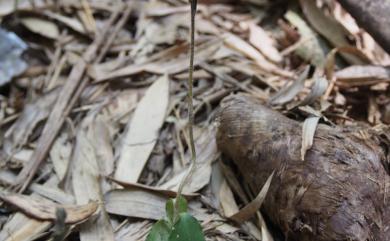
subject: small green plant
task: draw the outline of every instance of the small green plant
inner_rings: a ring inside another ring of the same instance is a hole
[[[181,182],[175,199],[169,199],[166,204],[166,219],[162,219],[155,223],[147,237],[147,241],[205,241],[200,223],[192,216],[188,212],[187,201],[182,195],[183,188],[192,175],[195,169],[196,159],[196,155],[193,134],[193,124],[194,120],[193,107],[193,94],[192,90],[193,84],[194,58],[195,37],[194,36],[196,10],[197,6],[197,0],[190,0],[191,8],[191,26],[190,33],[191,31],[190,50],[190,60],[188,84],[188,100],[189,118],[188,116],[191,158],[191,163],[188,172]]]

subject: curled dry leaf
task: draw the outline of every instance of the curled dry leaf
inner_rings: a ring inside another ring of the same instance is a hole
[[[140,175],[154,147],[158,137],[159,130],[164,122],[169,100],[169,80],[167,75],[164,75],[157,80],[147,91],[142,99],[139,103],[131,120],[128,125],[128,129],[124,136],[123,135],[121,150],[115,174],[116,179],[127,182],[137,182]]]
[[[261,190],[253,201],[252,201],[239,211],[233,215],[229,217],[231,219],[238,223],[242,224],[256,214],[256,213],[260,208],[268,192],[268,190],[271,184],[274,175],[274,171],[268,178]]]
[[[34,197],[18,194],[8,194],[4,193],[0,193],[0,199],[9,204],[15,206],[27,215],[40,220],[48,220],[52,221],[56,220],[56,208],[64,208],[67,214],[66,223],[71,224],[77,223],[83,221],[91,216],[97,209],[99,205],[95,202],[91,202],[87,204],[83,205],[60,205],[50,201],[46,199]]]

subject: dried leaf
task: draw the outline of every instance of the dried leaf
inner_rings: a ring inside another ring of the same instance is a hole
[[[293,77],[292,73],[289,72],[285,70],[279,68],[275,65],[265,59],[263,55],[253,47],[245,41],[239,37],[233,34],[229,33],[224,39],[226,45],[240,52],[246,56],[254,60],[260,68],[264,69],[263,70],[271,72],[271,73],[286,77]]]
[[[73,165],[72,182],[76,200],[76,203],[80,205],[87,204],[91,199],[100,203],[103,201],[102,192],[102,188],[100,180],[100,174],[104,168],[98,164],[98,155],[93,143],[96,143],[96,137],[94,132],[96,132],[95,117],[92,113],[85,118],[77,135],[76,144],[73,157]],[[95,220],[89,220],[82,224],[80,228],[80,241],[94,241],[100,239],[109,241],[110,240],[114,240],[114,233],[108,216],[103,205],[99,205],[99,214]],[[105,160],[107,163],[113,160]]]
[[[39,221],[28,217],[21,213],[16,213],[2,228],[0,231],[0,240],[5,241],[29,241],[34,240],[35,237],[40,234],[46,230],[51,226],[51,222],[47,221]]]
[[[148,191],[151,192],[155,192],[158,194],[160,194],[166,197],[174,198],[177,196],[177,192],[161,188],[162,187],[157,187],[149,186],[138,183],[133,183],[125,182],[108,177],[108,179],[120,185],[126,189],[133,190],[135,189]],[[182,193],[183,196],[187,198],[192,198],[200,195],[196,193]]]
[[[24,213],[37,219],[42,220],[56,220],[56,209],[62,207],[66,210],[67,214],[66,224],[72,224],[80,222],[88,218],[97,210],[98,206],[97,202],[91,202],[87,204],[83,205],[66,205],[59,205],[46,199],[34,197],[18,194],[12,194],[0,193],[0,199],[7,203],[15,206],[21,210]]]
[[[312,103],[323,95],[326,91],[328,87],[328,80],[322,77],[318,77],[320,78],[316,78],[310,92],[301,103],[298,104],[301,105],[308,105]]]
[[[209,183],[210,178],[211,174],[211,164],[219,155],[216,144],[215,139],[215,129],[213,125],[210,128],[204,129],[202,133],[195,141],[195,149],[198,154],[196,162],[197,162],[196,169],[191,179],[184,187],[183,190],[184,193],[193,193],[198,191]],[[177,191],[180,183],[186,174],[188,170],[186,168],[167,182],[160,186],[160,188]],[[187,156],[189,156],[189,152],[187,152]]]
[[[159,79],[148,89],[143,98],[139,103],[132,119],[128,126],[128,130],[123,137],[121,150],[115,174],[116,179],[127,182],[137,182],[155,144],[157,140],[159,130],[164,122],[169,100],[169,81],[168,76],[164,75]]]
[[[62,23],[67,26],[73,30],[82,34],[86,34],[87,33],[82,23],[80,22],[75,18],[71,18],[55,13],[48,11],[44,11],[45,15]]]
[[[20,147],[24,145],[29,137],[40,121],[44,120],[50,113],[50,111],[56,100],[60,89],[57,88],[43,95],[32,103],[28,104],[24,109],[21,115],[15,123],[12,128],[12,132],[9,134],[7,133],[6,137],[11,136],[10,141],[13,146],[9,151],[12,152],[14,148]]]
[[[41,18],[29,17],[28,17],[20,19],[21,23],[31,31],[38,34],[51,39],[56,39],[58,38],[60,33],[59,32],[58,26],[52,22]]]
[[[249,38],[249,42],[259,50],[260,50],[263,55],[267,58],[273,62],[278,63],[282,62],[282,57],[278,50],[275,48],[274,43],[275,41],[269,36],[265,30],[264,30],[259,26],[253,23],[249,25],[250,34]]]
[[[239,208],[235,200],[232,192],[226,181],[227,180],[224,180],[220,188],[219,193],[220,204],[223,210],[224,215],[227,217],[233,216],[235,214],[239,212]]]
[[[326,55],[329,50],[324,40],[319,37],[307,24],[297,13],[290,10],[285,14],[285,18],[294,26],[297,28],[299,33],[301,37],[300,42],[300,46],[297,46],[295,53],[303,59],[318,67],[323,67],[326,59]]]
[[[336,72],[335,76],[337,79],[337,84],[348,87],[359,86],[363,86],[372,85],[380,83],[390,82],[390,69],[389,67],[369,65],[365,66],[354,65],[343,69]]]
[[[53,164],[54,170],[58,176],[59,180],[63,180],[67,172],[71,155],[72,150],[72,146],[69,139],[68,135],[66,133],[62,133],[55,141],[50,151],[50,158]]]
[[[231,219],[238,223],[242,224],[244,222],[251,218],[260,208],[267,194],[272,180],[274,175],[274,171],[268,178],[261,190],[254,200],[249,203],[237,213],[229,217]]]
[[[302,127],[302,139],[301,156],[301,160],[304,160],[305,155],[308,149],[309,150],[312,146],[315,133],[320,117],[316,116],[311,116],[306,119]]]
[[[90,74],[99,81],[103,81],[123,77],[130,76],[139,73],[144,72],[148,72],[158,74],[168,74],[170,75],[182,72],[188,68],[188,64],[186,60],[188,59],[187,51],[188,45],[180,45],[172,48],[168,50],[163,51],[139,63],[131,65],[109,72],[102,72],[99,68],[99,66],[95,66],[90,70]],[[219,49],[221,45],[221,41],[218,39],[213,39],[197,46],[197,57],[194,64],[196,65],[207,60]]]
[[[290,101],[304,88],[304,84],[308,76],[310,68],[310,66],[308,66],[301,74],[291,85],[283,87],[282,89],[278,91],[275,95],[270,98],[269,103],[273,105],[281,105],[286,103]]]
[[[300,0],[301,5],[304,13],[311,25],[335,47],[343,47],[350,46],[349,42],[348,42],[347,38],[349,34],[345,28],[338,22],[333,17],[325,15],[317,6],[317,2],[310,0]],[[355,56],[348,54],[341,54],[349,63],[354,64],[362,64],[366,61]]]
[[[165,216],[165,205],[168,198],[165,197],[156,193],[138,190],[129,190],[117,189],[108,192],[105,196],[105,207],[108,213],[125,216],[156,220],[158,220]],[[189,207],[189,212],[193,214],[199,219],[203,220],[205,217],[205,215],[192,207],[191,201]]]

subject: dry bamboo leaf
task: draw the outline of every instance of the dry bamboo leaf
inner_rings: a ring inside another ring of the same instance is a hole
[[[246,56],[254,60],[260,68],[264,69],[263,70],[271,72],[271,73],[286,77],[293,77],[292,73],[289,72],[285,70],[279,68],[275,65],[265,59],[263,55],[253,47],[245,41],[239,37],[233,34],[229,33],[224,39],[226,45],[240,52]]]
[[[72,150],[72,146],[69,139],[68,135],[64,132],[56,139],[50,151],[50,158],[53,164],[54,170],[59,179],[59,180],[63,180],[67,172]]]
[[[87,33],[82,23],[80,22],[75,18],[71,18],[55,13],[49,11],[45,11],[44,14],[47,16],[60,22],[67,26],[73,30],[82,34],[86,34]]]
[[[124,125],[129,121],[129,117],[131,113],[136,107],[138,102],[139,96],[139,90],[137,89],[127,89],[129,90],[124,90],[119,93],[114,97],[113,98],[107,106],[103,109],[103,113],[109,117],[111,122],[112,121],[119,122],[119,123]]]
[[[165,202],[168,199],[160,195],[147,192],[143,191],[133,190],[122,190],[121,189],[109,191],[105,196],[105,207],[108,213],[113,214],[131,217],[134,217],[157,220],[165,216]]]
[[[0,240],[5,241],[29,241],[34,240],[34,236],[35,237],[46,230],[51,226],[51,222],[47,221],[39,221],[28,217],[21,213],[16,213],[2,228],[0,231]]]
[[[100,178],[101,168],[98,164],[98,155],[94,146],[95,141],[96,143],[96,137],[93,132],[95,131],[96,125],[94,126],[95,116],[91,114],[85,118],[77,135],[75,149],[73,159],[72,182],[77,204],[82,205],[86,204],[91,200],[97,201],[101,204],[103,200]],[[98,206],[99,212],[95,220],[89,220],[82,224],[80,228],[80,241],[94,241],[99,239],[104,240],[114,240],[114,233],[109,218],[102,204]],[[105,161],[110,162],[110,159]]]
[[[290,101],[304,88],[304,84],[308,76],[310,68],[310,66],[308,66],[292,84],[287,86],[287,85],[278,91],[275,95],[270,98],[269,103],[273,105],[281,105],[286,103]]]
[[[152,192],[137,190],[132,190],[116,189],[108,192],[105,196],[105,207],[108,213],[113,214],[124,216],[133,217],[156,220],[160,219],[165,216],[165,204],[168,199],[161,195]],[[207,215],[197,209],[193,205],[191,201],[189,204],[189,212],[201,220],[204,220]]]
[[[227,217],[233,216],[235,214],[239,212],[239,208],[235,200],[232,192],[226,181],[227,180],[224,180],[220,188],[219,193],[220,204],[223,210],[224,215]]]
[[[318,67],[323,67],[325,63],[326,58],[326,54],[329,50],[329,49],[323,39],[320,38],[308,25],[296,12],[289,10],[284,16],[292,25],[296,27],[301,37],[298,43],[296,43],[301,45],[296,47],[295,53],[303,59]]]
[[[249,25],[250,34],[249,38],[249,42],[259,50],[260,50],[263,55],[267,58],[273,62],[278,63],[282,62],[282,57],[278,50],[275,48],[274,43],[275,41],[268,35],[266,31],[256,24],[253,23]]]
[[[268,178],[261,190],[254,200],[249,203],[243,208],[240,211],[229,217],[231,219],[238,223],[242,224],[243,223],[252,217],[260,208],[266,196],[272,180],[274,175],[274,171]]]
[[[188,60],[187,49],[188,46],[176,46],[168,51],[163,51],[137,64],[131,65],[109,72],[103,72],[99,70],[99,66],[94,66],[90,69],[89,74],[98,81],[103,81],[123,77],[130,76],[138,73],[145,72],[153,73],[158,74],[167,74],[171,75],[179,73],[183,71],[187,70],[188,67],[187,58]],[[221,41],[218,39],[213,39],[197,46],[197,57],[194,63],[196,65],[205,61],[211,57],[221,46]],[[160,54],[164,54],[161,57]]]
[[[76,206],[74,205],[70,206],[59,205],[46,199],[34,197],[18,194],[12,194],[0,193],[0,199],[7,203],[15,206],[27,215],[28,215],[40,220],[56,220],[56,208],[62,207],[67,211],[67,216],[66,223],[71,224],[80,222],[88,218],[97,210],[98,204],[95,202],[91,202],[85,205],[80,205]]]
[[[317,2],[310,0],[300,0],[301,5],[304,13],[311,25],[322,35],[335,47],[343,47],[350,46],[349,42],[348,42],[347,38],[349,34],[345,28],[331,16],[327,16],[316,6]],[[362,64],[366,62],[356,56],[348,54],[341,54],[349,63],[354,64]]]
[[[301,160],[304,160],[305,155],[308,149],[309,150],[312,146],[315,133],[320,117],[316,116],[311,116],[306,119],[302,127],[302,137],[301,156]]]
[[[60,89],[57,88],[43,95],[35,101],[27,105],[20,116],[11,129],[11,133],[7,133],[5,137],[8,139],[8,135],[12,145],[11,149],[6,151],[12,151],[16,147],[20,147],[24,145],[31,134],[38,124],[38,123],[48,117],[49,113],[57,98]]]
[[[211,164],[219,155],[216,144],[215,139],[215,129],[213,125],[207,129],[203,130],[202,134],[196,139],[195,144],[195,149],[198,154],[196,162],[197,163],[195,171],[188,183],[184,186],[183,191],[185,193],[193,193],[198,191],[209,183],[212,170]],[[177,191],[179,185],[183,178],[186,174],[188,170],[185,167],[181,172],[165,183],[160,186],[160,188]],[[186,157],[189,157],[189,152],[188,151]]]
[[[335,75],[338,81],[337,84],[349,87],[358,86],[372,85],[386,82],[390,82],[390,69],[389,67],[369,65],[365,66],[354,65],[343,69],[336,72]]]
[[[144,221],[133,222],[129,223],[129,222],[124,225],[120,227],[120,229],[115,232],[115,240],[118,241],[144,241],[152,225],[152,221],[147,220]]]
[[[54,201],[58,203],[67,205],[74,204],[75,202],[73,195],[68,194],[66,193],[62,190],[54,186],[52,187],[45,185],[43,185],[34,183],[30,185],[30,190],[35,193],[33,194],[38,194],[43,197],[47,198]]]
[[[320,98],[326,91],[328,87],[328,82],[326,78],[320,77],[319,78],[315,78],[315,80],[310,92],[301,103],[298,104],[301,105],[308,105],[312,103],[316,100]]]
[[[123,137],[120,155],[115,174],[116,179],[127,182],[137,182],[140,175],[153,149],[158,137],[158,133],[164,121],[169,100],[169,80],[167,75],[165,75],[160,78],[146,91],[145,95],[139,103],[136,109],[133,117],[131,121],[128,125],[128,130]]]
[[[0,0],[0,17],[3,17],[14,12],[15,10],[15,1],[4,0]],[[33,8],[30,0],[18,0],[17,3],[17,9],[20,10],[33,10]],[[35,0],[34,3],[35,7],[38,8],[42,7],[48,4],[47,3],[47,2],[43,0]]]
[[[165,189],[158,187],[149,186],[138,183],[133,183],[125,182],[108,177],[108,179],[118,184],[126,189],[132,190],[133,189],[143,190],[145,191],[154,192],[158,194],[160,194],[166,197],[174,198],[177,196],[177,192]],[[182,193],[183,196],[187,198],[193,198],[199,196],[199,194],[195,193]]]
[[[58,26],[52,22],[44,19],[32,17],[25,17],[27,18],[23,18],[20,20],[23,25],[31,31],[38,34],[51,39],[56,39],[58,38],[60,33],[59,32]]]

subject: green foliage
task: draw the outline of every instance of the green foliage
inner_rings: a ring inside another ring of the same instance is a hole
[[[180,195],[176,200],[170,199],[167,201],[166,206],[167,220],[164,219],[160,220],[154,224],[148,236],[146,241],[205,241],[201,226],[197,220],[187,212],[187,202],[185,198]]]
[[[197,220],[194,217],[187,213],[181,213],[178,221],[174,226],[169,236],[168,241],[205,241],[201,226]]]
[[[160,220],[154,224],[148,236],[146,241],[167,241],[169,236],[171,232],[171,228],[169,223],[165,220]]]

